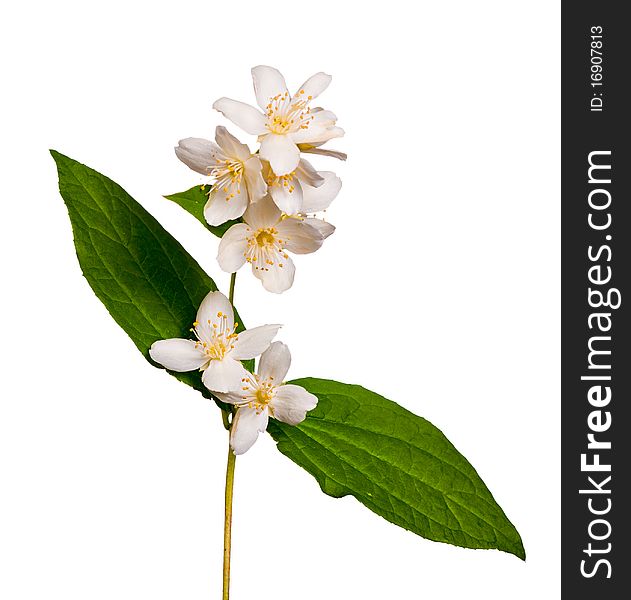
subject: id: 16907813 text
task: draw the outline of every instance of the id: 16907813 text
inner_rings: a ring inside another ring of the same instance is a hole
[[[593,90],[590,102],[590,110],[593,112],[602,112],[603,108],[603,26],[592,26],[590,30],[590,83]]]

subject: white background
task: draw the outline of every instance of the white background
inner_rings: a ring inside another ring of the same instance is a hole
[[[275,65],[285,73],[290,89],[320,69],[335,76],[320,103],[336,113],[347,137],[331,146],[348,151],[348,163],[315,157],[316,167],[339,171],[345,187],[327,216],[339,229],[317,254],[298,258],[295,287],[280,297],[266,293],[245,269],[238,276],[236,299],[249,324],[283,322],[282,338],[293,351],[292,377],[314,375],[363,384],[433,421],[469,459],[523,536],[528,562],[496,551],[473,551],[427,541],[382,520],[350,498],[335,500],[322,494],[314,479],[276,451],[268,435],[237,462],[233,552],[233,599],[413,598],[555,599],[559,588],[559,11],[555,2],[290,2],[272,2],[21,2],[5,8],[0,25],[2,60],[2,397],[0,411],[0,597],[6,600],[201,599],[220,597],[223,482],[227,440],[217,408],[145,360],[105,311],[80,275],[49,146],[81,161],[117,180],[170,230],[225,289],[229,278],[215,264],[217,241],[185,212],[160,197],[190,187],[202,180],[176,160],[172,148],[180,137],[210,136],[223,119],[210,105],[222,95],[253,103],[249,67],[259,63]]]

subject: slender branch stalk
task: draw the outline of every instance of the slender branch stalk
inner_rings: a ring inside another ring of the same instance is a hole
[[[232,505],[235,467],[236,457],[229,444],[226,473],[225,497],[224,543],[223,558],[223,591],[222,600],[229,600],[230,576],[231,537],[232,519]]]
[[[234,293],[235,289],[236,277],[237,273],[236,272],[231,274],[229,293],[229,300],[231,304],[234,304]]]
[[[231,426],[230,419],[231,412],[229,410],[225,409],[222,408],[221,411],[222,419],[225,429],[229,431]]]
[[[222,600],[229,600],[230,582],[231,535],[232,523],[232,510],[235,466],[236,462],[236,456],[229,444],[226,470],[225,491],[224,541],[223,560],[223,587]],[[234,298],[236,278],[236,272],[231,274],[229,293],[229,301],[234,306]],[[234,413],[228,411],[222,410],[222,418],[226,429],[230,429],[232,423],[230,417],[234,418]]]

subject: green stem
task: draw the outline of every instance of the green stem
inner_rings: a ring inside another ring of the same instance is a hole
[[[231,412],[229,410],[221,408],[221,412],[224,428],[229,431],[231,426],[230,419]]]
[[[229,600],[230,574],[231,535],[232,521],[232,506],[234,479],[236,457],[229,444],[226,472],[225,495],[224,541],[223,562],[223,591],[222,600]]]
[[[235,465],[236,463],[236,456],[233,452],[229,444],[226,470],[225,493],[224,541],[223,560],[223,589],[222,600],[229,600],[230,576],[231,540],[232,518],[232,509]],[[234,298],[236,278],[236,272],[231,274],[229,293],[229,300],[232,305],[234,304]],[[222,410],[222,416],[226,429],[230,429],[232,423],[229,417],[234,418],[234,413]]]
[[[229,293],[229,300],[231,304],[234,304],[234,292],[236,280],[236,272],[231,274]]]

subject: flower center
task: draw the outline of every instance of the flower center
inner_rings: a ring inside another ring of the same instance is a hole
[[[293,99],[290,97],[288,92],[271,97],[266,108],[267,123],[266,126],[271,133],[282,135],[308,128],[310,121],[314,118],[311,114],[311,110],[309,106],[312,96],[304,97],[304,90],[300,90]]]
[[[294,178],[296,178],[296,172],[295,170],[287,174],[279,176],[273,173],[272,169],[268,168],[265,176],[266,182],[269,187],[277,186],[285,188],[289,193],[293,193],[295,186],[293,182]]]
[[[221,312],[217,312],[217,322],[212,322],[209,318],[207,321],[208,329],[202,329],[199,322],[195,321],[191,330],[197,339],[195,347],[202,352],[209,360],[222,360],[228,352],[234,349],[234,343],[238,338],[236,331],[239,323],[235,323],[232,329],[228,328],[227,321],[227,315]]]
[[[219,360],[223,359],[228,350],[224,340],[220,339],[214,339],[212,345],[207,345],[204,349],[204,353],[212,360]]]
[[[256,390],[255,400],[256,404],[262,406],[266,406],[270,401],[273,397],[272,390],[267,387],[263,387]]]
[[[267,408],[273,417],[274,411],[272,403],[275,393],[276,385],[271,378],[267,379],[261,379],[259,375],[255,374],[248,374],[248,377],[242,380],[243,385],[242,388],[243,393],[242,400],[238,406],[246,406],[250,408],[254,408],[259,414]]]
[[[241,194],[241,184],[245,171],[245,167],[242,161],[237,159],[227,158],[227,159],[217,159],[217,165],[211,170],[209,175],[215,179],[215,186],[226,194],[225,198],[227,202],[237,194]]]
[[[260,229],[255,235],[256,242],[258,246],[262,248],[268,246],[274,246],[275,238],[274,233],[277,231],[269,227],[268,229]]]
[[[289,258],[284,249],[283,245],[287,240],[278,239],[278,230],[273,227],[259,229],[251,233],[247,239],[247,247],[244,253],[244,257],[248,263],[252,264],[255,270],[268,271],[275,266],[283,268],[283,259]]]

